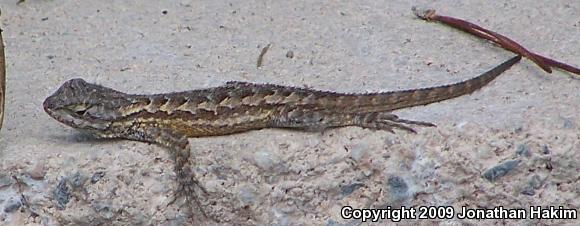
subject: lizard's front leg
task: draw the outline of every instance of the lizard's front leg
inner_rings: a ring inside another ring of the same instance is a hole
[[[208,193],[196,178],[192,171],[192,165],[189,160],[190,156],[190,145],[185,135],[174,132],[168,129],[153,127],[148,127],[141,130],[130,138],[157,144],[162,146],[168,149],[174,161],[174,170],[176,174],[179,187],[178,191],[174,194],[174,198],[168,205],[172,204],[179,196],[184,195],[186,200],[186,204],[191,213],[193,213],[191,203],[192,201],[196,203],[197,207],[204,216],[204,217],[208,217],[202,207],[197,195],[195,187],[196,187],[204,193]]]

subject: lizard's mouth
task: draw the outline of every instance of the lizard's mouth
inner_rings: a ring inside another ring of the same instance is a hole
[[[43,108],[46,113],[50,116],[58,121],[68,125],[70,123],[65,122],[64,118],[64,114],[61,111],[63,110],[58,110],[55,105],[54,102],[53,100],[52,102],[53,97],[51,96],[47,98],[46,98],[44,102],[43,103]]]
[[[85,120],[82,119],[74,116],[69,113],[66,109],[54,109],[45,107],[45,112],[53,118],[58,121],[66,125],[79,129],[84,129],[88,126]]]
[[[88,119],[84,116],[80,115],[76,112],[66,108],[57,107],[51,99],[51,96],[43,102],[43,107],[46,113],[56,120],[64,124],[80,130],[85,130],[93,133],[106,130],[110,125],[107,123],[97,122],[93,120]]]
[[[54,102],[53,97],[54,96],[48,96],[43,103],[43,108],[46,113],[53,118],[60,122],[65,124],[70,125],[72,120],[68,119],[67,120],[67,115],[65,111],[61,108],[59,109]]]
[[[47,97],[43,103],[43,105],[44,111],[50,115],[52,111],[52,110],[54,107],[52,103],[54,102],[52,100],[51,102],[51,97]]]

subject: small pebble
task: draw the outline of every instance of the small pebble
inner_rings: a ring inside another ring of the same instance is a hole
[[[518,145],[516,152],[517,155],[529,157],[531,156],[530,149],[528,145],[524,144],[519,144],[521,145]]]
[[[535,195],[535,190],[529,186],[526,186],[526,188],[525,186],[521,192],[522,194],[526,195],[531,196]]]
[[[114,216],[115,215],[110,205],[101,203],[96,203],[92,205],[93,209],[102,216],[107,219],[112,219]]]
[[[14,211],[18,209],[22,206],[22,201],[21,203],[20,199],[10,198],[7,202],[4,208],[4,212],[9,213]]]
[[[404,180],[404,179],[398,176],[391,176],[388,180],[387,184],[389,185],[390,191],[394,198],[399,199],[404,199],[408,197],[408,192],[409,188],[407,184]]]
[[[58,207],[64,209],[67,203],[70,201],[71,195],[69,187],[67,184],[67,180],[65,178],[61,178],[61,179],[56,187],[53,192],[54,198],[57,201]]]
[[[500,178],[504,176],[512,170],[517,167],[517,166],[520,162],[520,160],[509,160],[502,163],[487,170],[483,175],[484,178],[491,182],[493,182]]]
[[[31,178],[35,180],[43,180],[46,174],[46,162],[43,160],[39,160],[34,166],[28,173]]]
[[[364,187],[365,184],[364,183],[356,182],[355,183],[349,184],[341,187],[341,194],[344,198],[345,197],[349,195],[358,189],[358,188],[363,187]]]
[[[76,172],[71,178],[70,180],[73,187],[74,186],[76,188],[82,187],[82,186],[87,179],[84,175],[79,172]]]
[[[93,184],[97,183],[101,178],[105,176],[106,173],[103,171],[98,171],[94,173],[91,178],[90,182]]]
[[[521,192],[522,194],[531,196],[535,195],[535,190],[539,189],[543,185],[543,181],[541,180],[540,176],[536,175],[533,175],[528,181],[528,183],[523,189]]]

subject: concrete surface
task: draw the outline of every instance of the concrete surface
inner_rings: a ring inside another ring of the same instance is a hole
[[[187,214],[176,205],[167,205],[176,186],[169,156],[163,148],[138,142],[95,140],[58,123],[42,111],[41,102],[67,79],[78,77],[130,93],[155,93],[194,89],[220,85],[230,80],[272,83],[348,92],[382,91],[417,88],[450,83],[470,78],[510,58],[512,54],[490,44],[441,25],[415,19],[410,9],[413,5],[436,9],[439,13],[466,19],[510,37],[538,53],[580,66],[580,2],[576,0],[546,1],[520,0],[490,1],[194,1],[132,1],[28,0],[18,6],[15,0],[1,0],[1,17],[7,60],[7,110],[0,141],[0,225],[168,225],[187,224]],[[222,137],[191,139],[197,172],[210,193],[201,200],[209,215],[224,224],[315,225],[358,225],[360,220],[340,218],[341,207],[347,205],[359,208],[442,206],[477,208],[520,208],[558,206],[579,210],[580,203],[580,80],[558,71],[548,75],[525,59],[488,86],[470,95],[426,106],[397,111],[399,117],[436,123],[438,128],[420,128],[418,134],[377,132],[353,127],[330,130],[324,133],[304,133],[269,129]],[[447,220],[402,220],[402,224],[430,223],[459,224],[554,225],[578,225],[578,220],[497,219],[476,220],[454,218]],[[261,68],[255,68],[261,48],[272,42]],[[211,224],[210,220],[197,218],[199,224]],[[388,219],[371,224],[391,224]],[[294,58],[286,57],[288,51],[293,51]]]

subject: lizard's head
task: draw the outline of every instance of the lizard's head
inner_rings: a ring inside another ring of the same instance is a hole
[[[112,120],[120,114],[119,110],[119,106],[123,106],[127,101],[127,94],[108,88],[99,85],[88,83],[82,79],[72,79],[66,82],[54,93],[45,100],[43,104],[44,110],[53,118],[62,123],[77,129],[102,137],[110,137],[109,132],[109,128]]]

